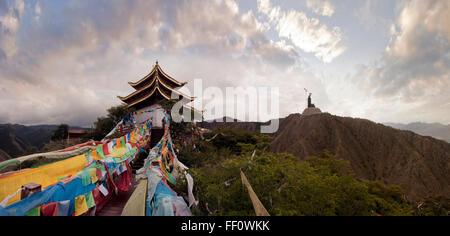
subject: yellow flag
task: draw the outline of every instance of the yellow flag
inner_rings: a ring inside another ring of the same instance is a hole
[[[88,208],[86,200],[85,195],[80,195],[79,197],[75,198],[75,216],[79,216],[83,214],[88,211]]]

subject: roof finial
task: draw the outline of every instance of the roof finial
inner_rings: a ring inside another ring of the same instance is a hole
[[[158,60],[156,60],[156,65],[158,65]]]

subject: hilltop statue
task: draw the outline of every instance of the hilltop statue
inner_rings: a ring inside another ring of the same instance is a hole
[[[316,105],[312,104],[312,98],[311,100],[312,93],[309,93],[308,100],[308,108],[315,108],[315,106]]]
[[[312,97],[311,99],[312,93],[309,93],[308,100],[307,108],[306,108],[302,114],[302,115],[307,116],[309,115],[320,114],[322,113],[320,109],[318,108],[316,108],[315,104],[312,103]],[[305,88],[305,90],[307,93],[308,95],[308,92]]]

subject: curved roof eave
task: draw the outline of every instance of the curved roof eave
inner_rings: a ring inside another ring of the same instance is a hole
[[[165,78],[169,80],[175,84],[179,87],[183,86],[188,83],[184,82],[183,83],[176,80],[164,72],[158,64],[156,64],[153,68],[151,72],[146,76],[137,82],[128,82],[132,87],[136,89],[136,87],[143,83],[146,80],[153,75],[156,71],[163,75]]]

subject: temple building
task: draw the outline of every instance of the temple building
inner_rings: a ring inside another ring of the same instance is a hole
[[[176,89],[181,87],[187,84],[186,82],[182,83],[174,79],[163,71],[157,61],[151,72],[146,76],[140,80],[136,82],[128,82],[136,91],[125,97],[118,96],[119,99],[128,105],[129,108],[134,108],[137,110],[144,108],[150,107],[158,103],[163,100],[167,100],[172,101],[171,97],[172,93],[179,94],[180,98],[187,99],[193,102],[194,98],[186,95],[176,90]]]
[[[125,97],[117,96],[120,100],[128,105],[128,107],[133,109],[139,114],[134,116],[137,123],[141,123],[151,118],[153,121],[151,126],[155,129],[162,129],[164,124],[162,122],[164,116],[163,112],[154,112],[148,113],[146,112],[161,106],[159,105],[164,101],[169,101],[176,102],[182,99],[191,102],[195,99],[176,90],[187,84],[186,82],[179,82],[164,72],[157,61],[150,73],[140,80],[136,82],[128,82],[128,84],[134,88],[134,92]],[[172,99],[172,93],[178,94],[178,99]],[[185,105],[185,108],[192,110],[196,110],[189,106]],[[126,126],[131,124],[127,124]]]

